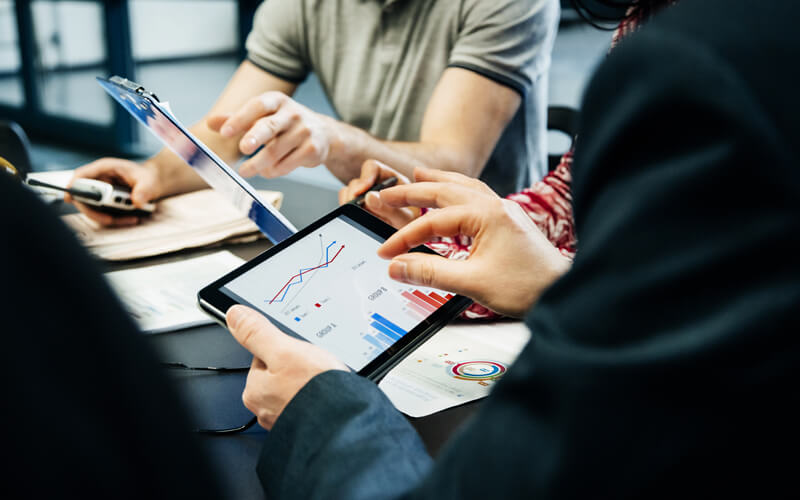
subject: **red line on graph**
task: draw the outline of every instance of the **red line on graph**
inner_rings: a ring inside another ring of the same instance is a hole
[[[281,293],[288,286],[289,286],[294,279],[301,276],[306,273],[327,265],[333,262],[346,245],[342,245],[335,255],[329,261],[319,265],[313,268],[307,269],[293,276],[287,282],[279,291],[269,302],[271,304]]]

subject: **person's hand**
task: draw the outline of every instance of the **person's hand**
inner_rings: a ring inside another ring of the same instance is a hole
[[[384,204],[396,207],[437,207],[442,209],[429,212],[401,229],[386,241],[378,250],[379,256],[392,259],[389,268],[390,277],[401,282],[438,288],[468,296],[484,306],[508,316],[521,317],[529,310],[548,286],[569,269],[570,263],[544,236],[517,203],[460,184],[424,182],[384,189],[379,195]],[[454,236],[460,234],[473,237],[470,256],[464,261],[451,260],[435,255],[406,251],[439,236]]]
[[[260,425],[269,431],[284,409],[299,391],[315,376],[330,370],[349,370],[344,364],[328,352],[310,343],[287,336],[262,315],[253,309],[237,304],[228,310],[226,316],[227,325],[235,339],[246,349],[253,354],[253,359],[242,398],[244,404],[257,418]]]
[[[360,177],[352,180],[343,188],[339,192],[339,203],[344,204],[367,191],[374,184],[393,176],[398,179],[397,185],[406,185],[410,183],[408,178],[386,165],[376,160],[368,160],[363,164]],[[401,228],[419,216],[421,212],[417,207],[397,207],[388,205],[382,202],[377,192],[368,192],[364,199],[364,208],[374,215],[380,218],[397,229]],[[447,182],[454,183],[487,195],[498,196],[486,184],[479,180],[458,173],[420,167],[414,169],[414,182]]]
[[[242,176],[249,177],[258,174],[270,178],[284,175],[299,167],[314,167],[325,162],[335,138],[334,121],[303,106],[281,92],[271,91],[251,99],[240,109],[232,115],[218,115],[209,117],[207,124],[210,129],[217,131],[224,137],[233,138],[244,134],[239,141],[239,150],[246,155],[250,155],[263,146],[259,152],[242,164],[239,171]]]
[[[147,163],[140,164],[127,160],[115,158],[103,158],[76,169],[73,177],[69,184],[70,187],[77,178],[84,178],[95,179],[116,185],[127,186],[131,188],[131,196],[134,206],[141,208],[149,202],[160,197],[162,191],[160,178],[156,166]],[[103,226],[128,226],[137,224],[140,218],[136,216],[114,216],[97,211],[90,206],[75,200],[67,193],[64,198],[66,202],[73,203],[82,213]]]
[[[360,176],[352,180],[338,192],[340,205],[347,203],[362,194],[368,191],[372,185],[392,177],[397,177],[397,185],[403,185],[411,183],[408,178],[390,167],[376,160],[367,160],[362,166]],[[363,208],[397,229],[419,216],[419,210],[409,207],[389,207],[381,203],[377,192],[370,192],[365,196]]]

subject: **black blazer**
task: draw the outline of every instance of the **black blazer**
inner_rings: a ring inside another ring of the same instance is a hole
[[[623,42],[600,68],[586,92],[574,165],[574,205],[579,249],[572,270],[546,292],[527,318],[533,338],[474,418],[432,465],[414,433],[374,386],[351,375],[330,372],[313,379],[287,408],[267,440],[259,471],[270,497],[383,498],[402,496],[432,498],[696,498],[702,496],[787,496],[794,493],[800,416],[800,182],[798,155],[798,80],[800,4],[795,1],[684,0]]]

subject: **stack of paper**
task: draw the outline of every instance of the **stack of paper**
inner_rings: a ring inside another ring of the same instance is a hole
[[[183,260],[177,262],[147,267],[111,272],[105,275],[110,284],[142,331],[146,333],[160,333],[214,322],[210,317],[197,306],[197,293],[204,287],[244,263],[244,260],[226,251],[220,251],[206,256]]]
[[[90,251],[102,259],[115,261],[146,257],[184,249],[202,246],[247,236],[253,241],[261,235],[256,225],[213,190],[207,189],[182,195],[175,196],[159,201],[155,213],[145,218],[136,226],[121,228],[103,228],[82,214],[71,214],[63,217],[64,221],[76,232],[83,243]],[[279,208],[282,201],[282,193],[273,191],[258,191],[261,200]]]

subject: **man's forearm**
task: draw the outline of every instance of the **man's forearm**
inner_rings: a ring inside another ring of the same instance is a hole
[[[340,180],[347,181],[358,176],[362,163],[369,159],[380,160],[408,176],[412,176],[414,167],[421,165],[435,169],[455,171],[473,177],[479,176],[502,134],[521,104],[521,96],[517,91],[471,71],[459,68],[448,68],[443,74],[428,103],[419,133],[420,140],[413,142],[400,142],[382,141],[355,127],[328,118],[333,141],[325,164]]]
[[[366,160],[373,159],[386,163],[408,177],[413,179],[413,169],[418,166],[459,172],[476,178],[482,171],[485,161],[472,157],[467,149],[445,144],[425,142],[404,142],[384,141],[376,138],[367,132],[347,124],[330,119],[335,138],[325,164],[334,175],[345,183],[359,175],[362,165]]]

